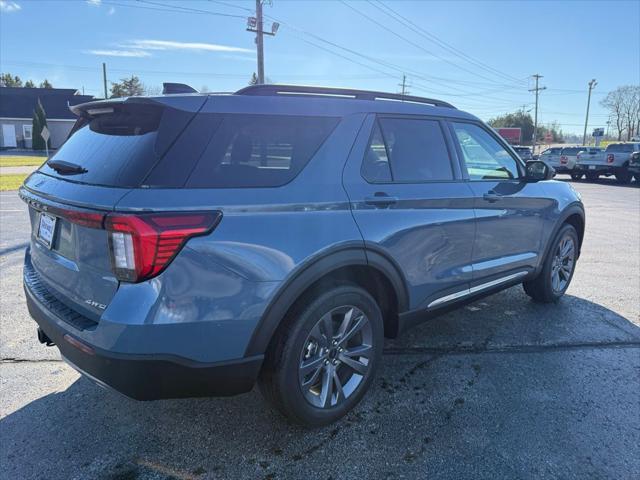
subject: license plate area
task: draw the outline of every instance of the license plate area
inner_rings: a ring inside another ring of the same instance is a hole
[[[37,235],[37,239],[48,248],[51,249],[53,244],[57,222],[57,218],[47,214],[41,212],[40,216]]]
[[[596,166],[594,165],[590,165],[589,168],[589,170],[595,170],[596,168]]]

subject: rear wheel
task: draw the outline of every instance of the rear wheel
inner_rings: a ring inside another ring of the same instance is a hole
[[[381,312],[375,300],[364,290],[356,286],[346,285],[305,296],[299,301],[285,320],[268,350],[259,383],[263,395],[282,413],[297,423],[309,426],[320,426],[336,421],[350,411],[361,399],[368,389],[374,377],[381,356],[383,344],[383,322]]]
[[[524,290],[534,301],[545,303],[558,301],[566,291],[571,281],[574,272],[578,254],[579,242],[575,227],[565,224],[556,235],[554,242],[544,262],[543,268],[536,278],[523,283]]]
[[[631,172],[629,172],[628,168],[625,166],[616,171],[615,175],[617,182],[622,184],[626,184],[630,182],[632,177],[633,176]]]
[[[571,173],[571,179],[575,181],[581,180],[583,176],[583,174],[581,173]]]

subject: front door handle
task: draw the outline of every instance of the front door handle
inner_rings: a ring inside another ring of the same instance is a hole
[[[377,208],[386,208],[398,202],[398,198],[390,196],[383,192],[376,192],[373,196],[369,196],[364,198],[365,204],[374,206]]]
[[[492,190],[489,191],[483,195],[483,199],[491,203],[497,202],[502,196],[503,195],[499,194]]]

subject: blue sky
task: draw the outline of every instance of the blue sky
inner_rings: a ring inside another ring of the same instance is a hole
[[[328,85],[397,91],[404,72],[411,94],[440,98],[486,119],[504,112],[533,107],[532,74],[540,72],[545,89],[540,96],[540,123],[558,121],[565,132],[582,132],[589,79],[596,78],[589,128],[605,125],[607,114],[598,103],[608,91],[625,84],[640,84],[640,1],[579,2],[575,1],[503,2],[349,1],[297,1],[273,0],[272,5],[264,5],[267,29],[275,18],[282,24],[276,36],[265,38],[266,76],[274,82]],[[133,74],[138,75],[146,86],[159,87],[163,81],[182,82],[212,91],[230,91],[243,87],[255,70],[254,36],[245,30],[247,17],[255,7],[255,1],[89,0],[0,0],[0,70],[38,81],[47,78],[57,87],[83,88],[87,94],[102,95],[101,62],[107,62],[109,81]]]

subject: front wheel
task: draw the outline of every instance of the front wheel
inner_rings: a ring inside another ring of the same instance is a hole
[[[623,167],[616,171],[615,176],[618,183],[622,184],[626,184],[630,182],[633,175],[629,171],[627,167]]]
[[[571,179],[575,181],[578,181],[582,179],[583,175],[582,173],[571,173]]]
[[[533,300],[542,303],[549,303],[558,301],[565,293],[572,279],[578,255],[579,243],[578,236],[575,229],[572,225],[565,224],[556,235],[551,248],[544,262],[542,270],[535,279],[523,283],[524,290]]]
[[[277,333],[265,356],[265,363],[259,379],[259,386],[264,396],[282,413],[297,423],[309,426],[321,426],[336,421],[350,411],[362,398],[370,386],[381,358],[383,343],[383,321],[381,312],[376,302],[368,292],[356,286],[345,285],[307,295],[296,304]]]

